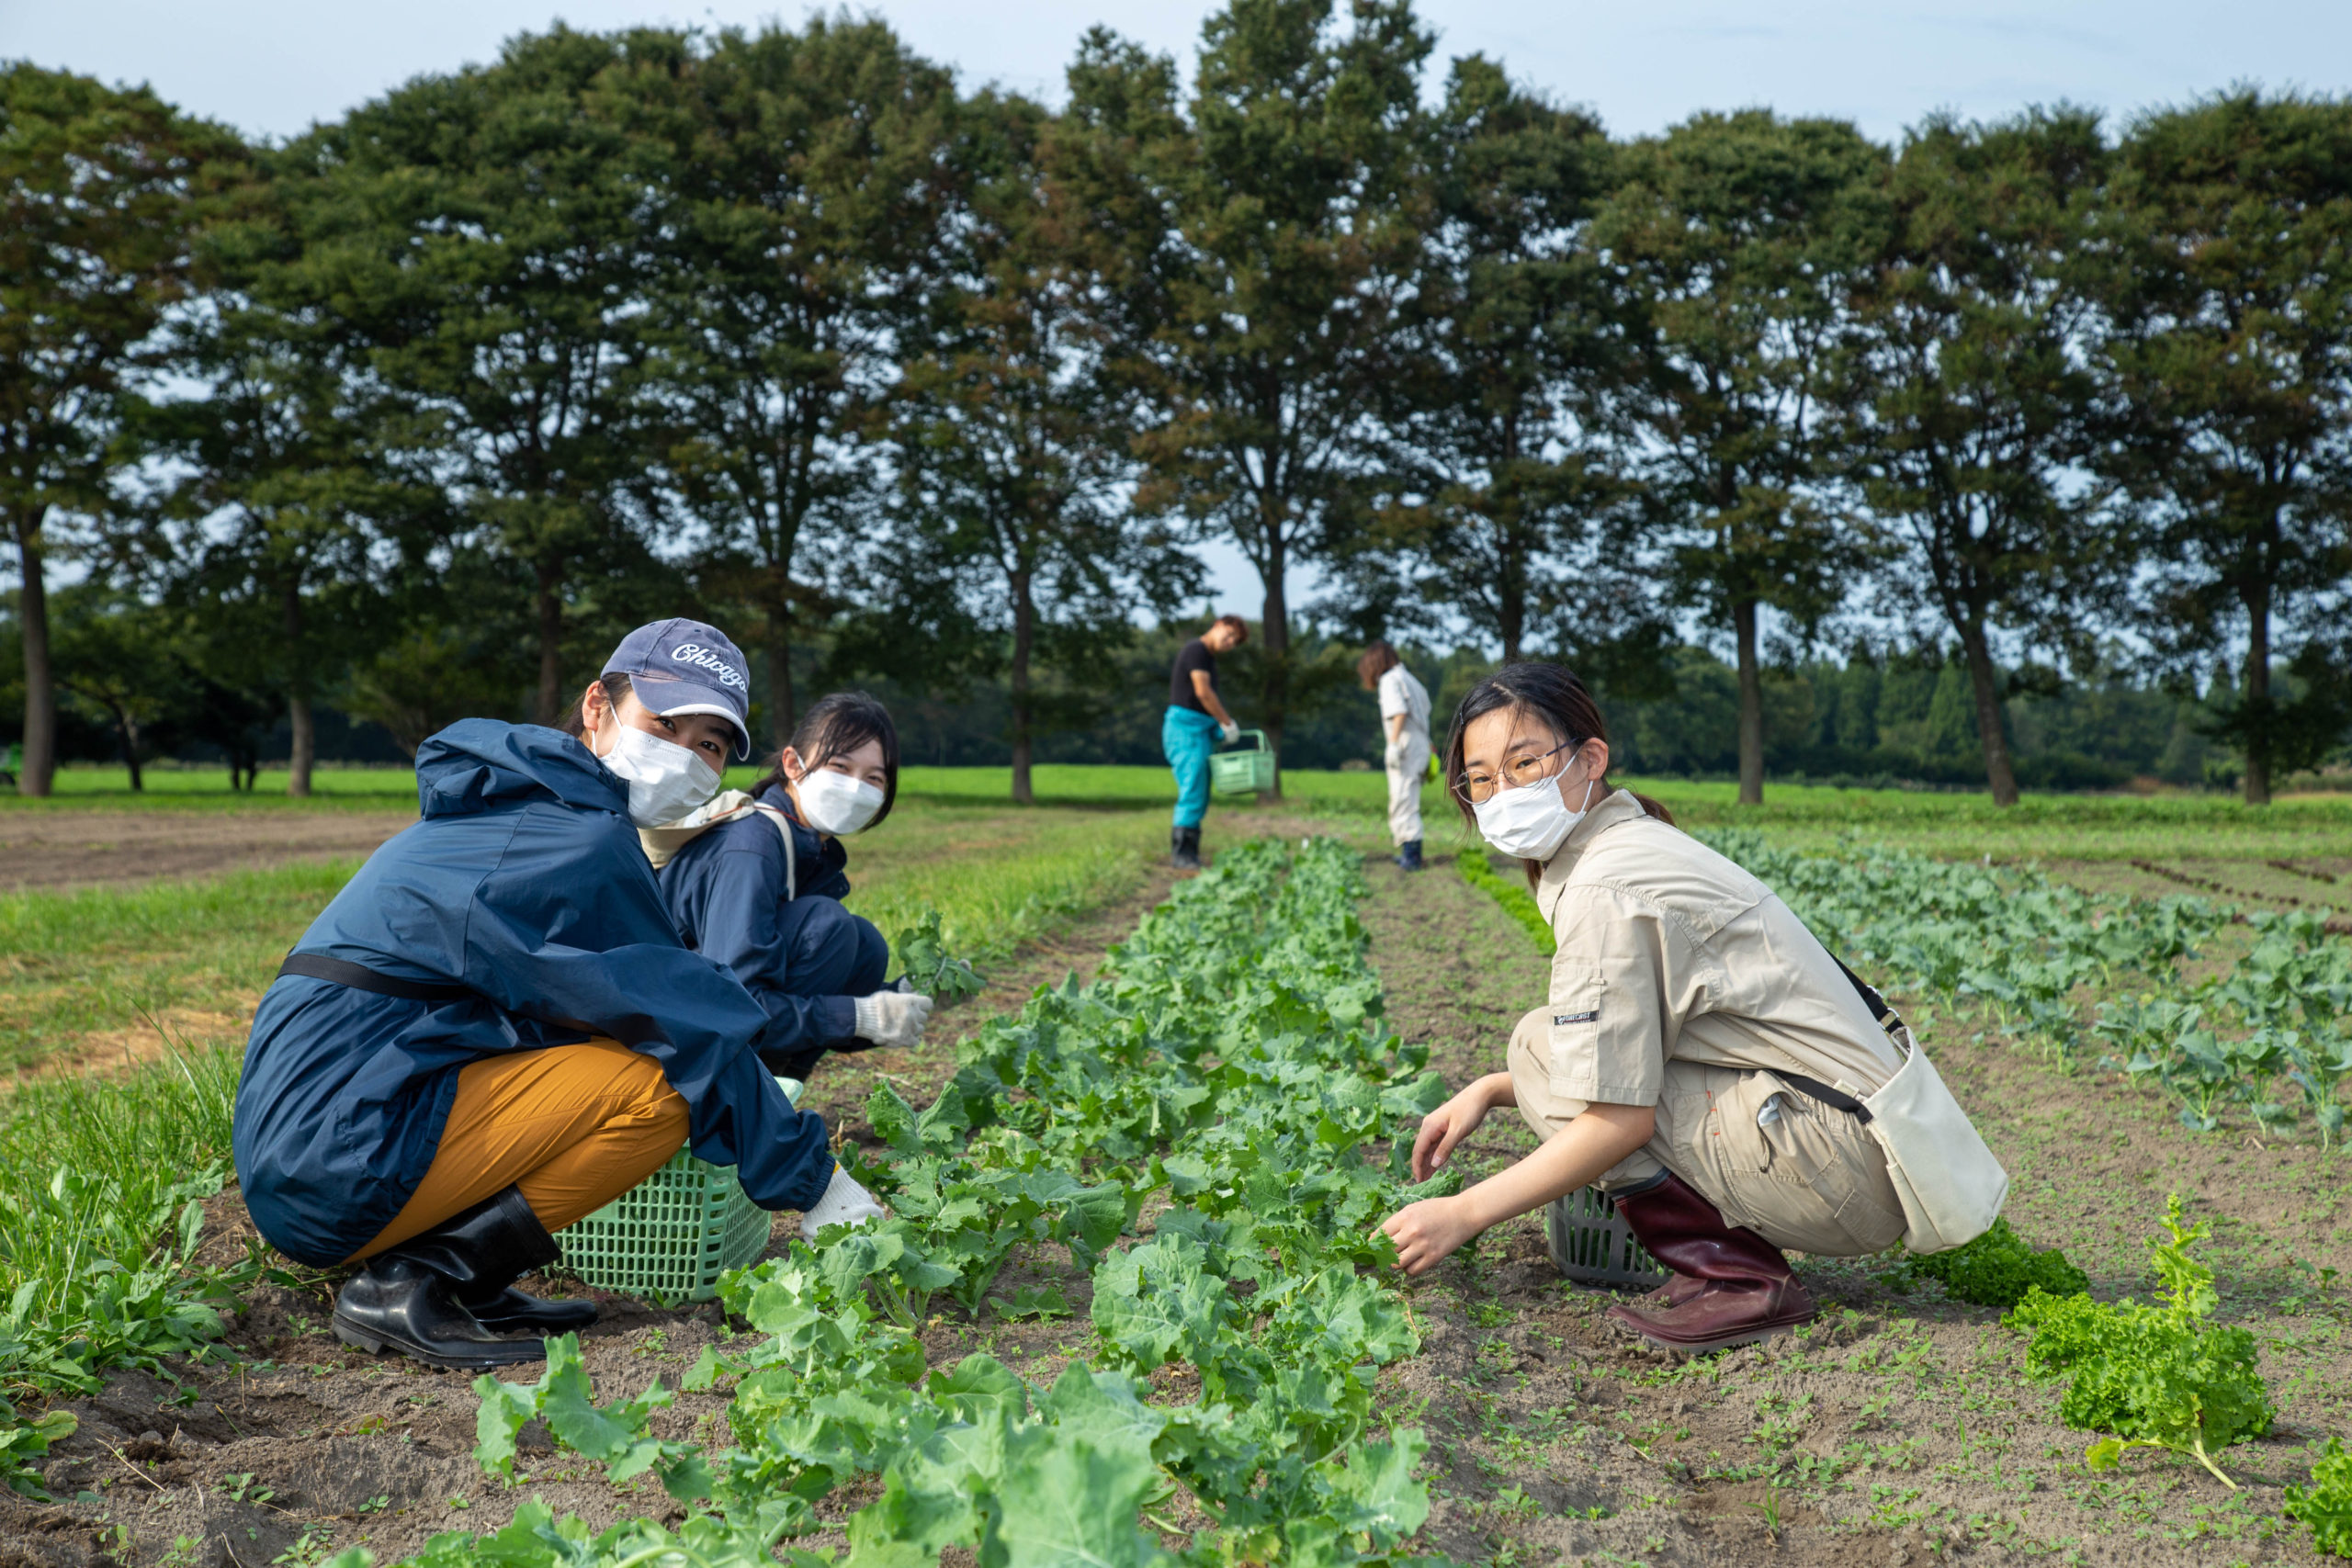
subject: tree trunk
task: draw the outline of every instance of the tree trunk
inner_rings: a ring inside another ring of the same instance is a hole
[[[2256,582],[2241,593],[2249,619],[2249,649],[2244,672],[2244,702],[2256,722],[2247,730],[2246,762],[2244,783],[2244,803],[2253,807],[2271,804],[2270,658],[2271,652],[2270,602],[2267,582]]]
[[[23,584],[20,596],[25,694],[21,766],[17,777],[17,794],[27,796],[49,796],[56,764],[56,698],[51,662],[40,529],[47,507],[19,511],[15,522]]]
[[[551,726],[560,724],[564,716],[561,655],[562,605],[560,594],[565,563],[560,555],[540,560],[536,570],[536,602],[539,659],[537,705],[538,722]]]
[[[1523,642],[1526,595],[1523,571],[1506,547],[1499,561],[1500,569],[1496,587],[1502,660],[1505,664],[1520,662]]]
[[[771,585],[763,608],[767,634],[764,652],[768,677],[771,736],[778,751],[790,743],[797,722],[797,700],[791,667],[793,621],[787,585]]]
[[[115,708],[120,747],[128,771],[130,791],[143,794],[143,778],[137,721],[121,708]]]
[[[1275,754],[1273,784],[1259,799],[1269,803],[1282,799],[1281,753],[1288,694],[1288,650],[1286,586],[1286,542],[1275,519],[1266,527],[1267,555],[1262,575],[1264,592],[1261,613],[1261,630],[1265,651],[1265,673],[1261,688],[1261,726]]]
[[[1013,606],[1013,638],[1009,677],[1012,716],[1012,799],[1026,806],[1035,802],[1032,775],[1034,708],[1031,687],[1031,660],[1035,634],[1035,609],[1030,574],[1025,570],[1012,572],[1010,581]]]
[[[306,694],[290,694],[287,702],[290,730],[289,777],[287,791],[289,797],[307,798],[312,795],[312,776],[315,750],[315,732],[311,701]]]
[[[1988,780],[1996,807],[2013,807],[2019,798],[2012,761],[2002,728],[1999,698],[1996,689],[1994,667],[1980,615],[1958,627],[1972,682],[1974,707]]]
[[[1761,805],[1763,797],[1763,720],[1758,641],[1758,602],[1752,597],[1735,598],[1732,608],[1736,635],[1739,704],[1738,738],[1739,804]]]
[[[301,653],[303,626],[299,582],[290,579],[282,585],[282,616],[288,654],[292,660],[292,677],[287,697],[290,734],[288,797],[309,798],[312,792],[312,775],[315,754],[315,731],[309,689],[309,667]]]

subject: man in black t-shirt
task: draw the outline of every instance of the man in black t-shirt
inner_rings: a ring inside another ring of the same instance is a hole
[[[1223,615],[1181,650],[1171,670],[1170,701],[1163,723],[1163,750],[1179,785],[1171,831],[1171,863],[1181,868],[1199,867],[1200,826],[1209,800],[1209,759],[1220,733],[1227,742],[1238,738],[1238,728],[1216,691],[1216,655],[1239,646],[1247,637],[1246,624],[1237,615]]]

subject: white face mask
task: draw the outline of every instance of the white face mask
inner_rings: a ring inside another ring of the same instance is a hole
[[[854,835],[869,824],[884,805],[884,791],[872,784],[831,769],[811,768],[797,783],[797,798],[808,825],[820,832],[839,836]]]
[[[1585,805],[1570,811],[1563,796],[1558,776],[1525,787],[1500,790],[1473,808],[1482,836],[1497,851],[1528,862],[1548,862],[1588,810],[1595,780],[1586,781]]]
[[[633,824],[642,829],[668,824],[701,807],[716,794],[723,781],[718,772],[689,749],[616,719],[615,738],[609,750],[599,758],[606,768],[628,784],[628,814]]]

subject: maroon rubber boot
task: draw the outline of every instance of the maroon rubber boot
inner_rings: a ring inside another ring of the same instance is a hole
[[[1709,1351],[1753,1342],[1813,1320],[1818,1310],[1779,1249],[1749,1228],[1729,1226],[1716,1207],[1678,1177],[1669,1174],[1658,1186],[1615,1199],[1619,1213],[1649,1253],[1679,1277],[1665,1288],[1662,1305],[1646,1311],[1623,1303],[1609,1309],[1609,1318],[1656,1347],[1683,1352]]]

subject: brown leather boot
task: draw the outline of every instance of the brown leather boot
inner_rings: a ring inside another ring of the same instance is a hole
[[[1671,1173],[1656,1187],[1615,1199],[1620,1213],[1649,1253],[1679,1277],[1665,1289],[1661,1306],[1648,1311],[1617,1304],[1606,1315],[1657,1348],[1687,1352],[1708,1351],[1752,1342],[1812,1320],[1818,1311],[1779,1249],[1748,1228],[1728,1226],[1715,1205]]]

